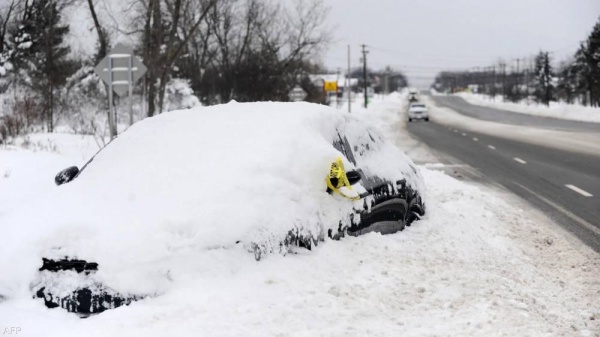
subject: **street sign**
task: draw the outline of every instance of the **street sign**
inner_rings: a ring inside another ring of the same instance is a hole
[[[338,90],[338,88],[337,81],[324,81],[323,87],[325,92],[337,92]]]
[[[132,98],[133,86],[144,74],[148,70],[145,66],[133,53],[133,49],[118,43],[99,64],[94,69],[95,73],[108,85],[109,113],[109,126],[111,139],[115,138],[117,134],[117,116],[116,111],[113,111],[113,92],[120,96],[126,93],[129,95],[129,125],[133,124],[133,102]]]
[[[111,73],[108,69],[112,69],[112,82],[113,90],[117,95],[122,96],[129,91],[129,84],[133,85],[144,75],[147,70],[146,66],[133,54],[133,49],[122,44],[117,44],[101,62],[96,66],[94,70],[96,73],[106,84],[111,85]]]
[[[296,102],[302,101],[306,98],[307,94],[299,85],[297,85],[290,91],[289,95],[288,95],[290,100]]]

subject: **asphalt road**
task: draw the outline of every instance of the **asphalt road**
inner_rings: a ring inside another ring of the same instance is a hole
[[[541,117],[480,106],[473,105],[469,103],[462,98],[457,96],[431,96],[431,99],[439,106],[444,106],[467,116],[483,120],[508,124],[554,130],[580,132],[595,132],[600,133],[600,123],[590,123],[566,120],[553,118]]]
[[[525,199],[533,206],[541,210],[600,254],[600,155],[571,152],[489,135],[483,130],[476,132],[462,130],[457,127],[438,124],[433,117],[433,122],[409,123],[408,130],[433,149],[446,154],[478,170],[486,180],[500,184]],[[496,122],[546,128],[553,127],[575,132],[582,131],[588,132],[597,128],[600,133],[600,125],[564,121],[553,119],[524,116],[524,120],[517,121],[512,117],[516,114],[500,110],[481,108],[470,105],[461,99],[459,103],[451,97],[435,99],[438,105],[446,105],[459,113],[482,119],[491,120],[487,118],[491,114]]]

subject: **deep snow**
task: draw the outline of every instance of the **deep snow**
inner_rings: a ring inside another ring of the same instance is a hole
[[[505,192],[488,187],[462,182],[437,171],[441,164],[421,166],[427,189],[428,215],[401,233],[384,236],[373,234],[338,241],[328,241],[314,250],[286,256],[275,255],[258,262],[242,248],[206,250],[189,263],[189,272],[173,275],[177,286],[162,296],[145,300],[83,320],[58,309],[47,310],[39,300],[25,299],[0,302],[0,329],[18,325],[23,336],[80,336],[132,335],[155,336],[174,335],[249,336],[600,336],[600,263],[597,255],[580,245],[545,217]],[[11,162],[12,175],[0,183],[1,200],[25,200],[20,194],[33,190],[38,194],[50,193],[54,186],[36,186],[40,180],[31,178],[47,174],[42,168],[54,165],[46,153],[1,149],[1,165],[7,166],[5,160]],[[409,148],[419,162],[436,160],[424,147],[408,137],[403,129],[402,96],[392,95],[384,101],[375,101],[367,111],[352,110],[377,125],[397,146]],[[14,174],[24,168],[11,159],[24,154],[31,156],[27,164],[41,168],[30,173],[31,177]],[[2,224],[4,204],[0,204],[0,220]],[[10,191],[5,188],[9,179],[13,179]]]
[[[14,244],[0,246],[0,269],[10,272],[0,283],[6,297],[30,296],[29,284],[37,282],[30,271],[36,269],[43,258],[59,259],[66,256],[98,263],[100,267],[94,279],[119,293],[137,295],[160,295],[177,286],[177,280],[187,273],[190,261],[200,260],[203,250],[231,248],[238,244],[251,251],[256,244],[267,250],[277,250],[291,229],[305,237],[322,238],[329,229],[337,230],[339,222],[363,206],[363,200],[353,201],[326,193],[325,179],[331,163],[342,155],[332,145],[339,133],[350,140],[355,149],[356,164],[369,176],[386,178],[393,182],[403,179],[425,197],[421,180],[411,161],[394,146],[381,141],[378,133],[362,126],[357,118],[321,105],[305,103],[233,103],[169,112],[138,122],[99,152],[74,181],[59,187],[51,194],[5,216],[3,222],[5,234],[15,239]],[[353,164],[345,160],[345,166],[352,170]],[[360,181],[352,193],[359,191]],[[66,293],[72,288],[60,287]]]

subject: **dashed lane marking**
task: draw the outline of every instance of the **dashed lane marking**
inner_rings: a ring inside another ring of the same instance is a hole
[[[473,138],[473,141],[478,142],[479,141],[478,138]]]
[[[570,189],[586,197],[592,197],[594,196],[590,193],[584,190],[579,188],[576,186],[570,184],[566,184],[565,186]]]
[[[527,164],[527,162],[517,157],[516,157],[512,159],[514,159],[514,160],[522,164]]]
[[[488,149],[489,148],[493,150],[494,150],[497,148],[492,145],[488,145]]]

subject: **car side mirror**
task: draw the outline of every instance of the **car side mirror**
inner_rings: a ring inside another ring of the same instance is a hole
[[[350,185],[353,185],[357,183],[361,180],[361,176],[359,172],[355,171],[347,171],[346,174]]]
[[[75,178],[79,172],[79,170],[77,166],[73,166],[65,169],[59,172],[55,177],[55,182],[57,186],[64,184],[69,182]]]

